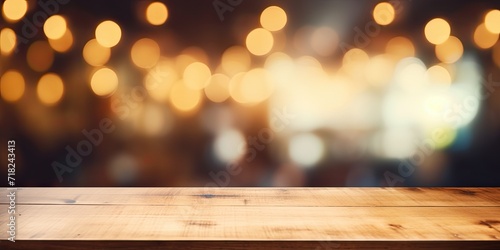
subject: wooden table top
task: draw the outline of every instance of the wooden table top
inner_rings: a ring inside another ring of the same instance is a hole
[[[16,196],[17,235],[16,240],[135,241],[293,241],[455,241],[500,241],[500,188],[206,188],[18,188]],[[0,226],[8,223],[8,210],[7,189],[3,188],[0,198]],[[4,240],[8,237],[5,229],[0,231],[0,238]]]

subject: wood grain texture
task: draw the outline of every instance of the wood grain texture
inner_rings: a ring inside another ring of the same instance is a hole
[[[469,244],[471,250],[478,246],[482,249],[499,246],[500,240],[500,189],[496,188],[192,188],[18,188],[17,193],[17,240],[43,241],[49,249],[62,249],[70,246],[60,241],[97,242],[102,240],[110,242],[133,241],[137,244],[158,242],[160,248],[166,248],[162,241],[178,244],[202,243],[206,249],[217,248],[217,242],[232,242],[234,249],[242,249],[246,246],[261,247],[266,244],[275,250],[271,242],[294,242],[310,249],[330,249],[368,246],[377,246],[368,242],[384,242],[397,248],[404,247],[403,242],[414,242],[415,247],[439,246],[447,242],[449,246],[468,246],[462,242],[478,241],[478,244]],[[0,200],[0,225],[8,224],[6,189],[2,189]],[[7,239],[6,230],[0,230],[0,239]],[[321,248],[322,241],[328,243],[325,248]]]

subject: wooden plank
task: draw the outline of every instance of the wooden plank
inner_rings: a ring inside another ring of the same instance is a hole
[[[350,249],[385,249],[383,250],[392,249],[396,250],[407,249],[436,249],[441,250],[446,249],[477,250],[483,250],[487,249],[496,250],[500,249],[500,242],[482,241],[327,241],[222,241],[79,241],[49,241],[31,240],[29,241],[18,241],[14,243],[4,241],[0,241],[0,249],[20,250],[33,249],[62,250],[103,249],[137,250],[137,249],[160,250],[218,250],[222,249],[241,250],[267,250],[271,249],[278,250],[300,249],[321,250]]]
[[[181,205],[204,204],[214,206],[243,206],[247,205],[260,206],[294,206],[299,204],[303,206],[423,206],[498,206],[500,202],[500,193],[487,188],[424,188],[306,188],[208,188],[96,188],[20,188],[18,192],[18,204],[92,204],[97,205],[101,204],[154,205]],[[0,204],[7,204],[6,196],[1,196]]]
[[[174,188],[19,188],[17,192],[16,208],[17,240],[27,240],[41,244],[48,249],[62,249],[73,246],[61,242],[68,241],[87,242],[81,246],[87,246],[93,242],[97,245],[103,240],[109,242],[110,247],[131,247],[123,242],[136,241],[137,246],[145,248],[166,247],[160,241],[177,242],[178,249],[220,249],[216,242],[226,242],[226,247],[237,249],[252,249],[279,248],[293,242],[304,248],[315,249],[334,249],[331,244],[345,248],[371,248],[378,243],[369,244],[365,242],[385,242],[384,247],[391,246],[395,249],[405,248],[404,242],[410,241],[421,247],[448,248],[452,246],[487,249],[498,249],[500,241],[500,188],[421,188],[417,189],[399,188]],[[0,224],[7,224],[8,220],[6,194],[7,190],[3,188],[0,203]],[[21,243],[18,249],[30,249],[30,243]],[[7,239],[7,230],[1,230],[0,239]],[[464,242],[480,241],[478,244],[458,244]],[[327,248],[318,248],[322,242],[328,243]],[[143,241],[148,241],[147,247],[142,246]],[[440,245],[440,241],[451,244]],[[284,244],[273,245],[276,241]],[[0,242],[1,246],[9,242]]]
[[[210,206],[135,206],[112,205],[105,206],[85,205],[68,206],[64,205],[51,205],[45,206],[25,205],[19,207],[17,239],[76,240],[153,240],[157,239],[170,240],[324,240],[332,239],[339,240],[458,240],[492,240],[500,239],[500,221],[498,221],[498,212],[488,207],[373,207],[368,209],[361,207],[261,207],[247,206],[236,209],[229,206],[215,209]],[[0,224],[7,223],[7,214],[2,211]],[[5,239],[7,233],[2,233]]]

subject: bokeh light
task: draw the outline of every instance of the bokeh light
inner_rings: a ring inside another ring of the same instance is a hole
[[[216,157],[222,162],[228,163],[229,162],[233,162],[237,160],[244,155],[245,151],[246,143],[244,135],[239,131],[232,129],[226,129],[228,130],[223,130],[216,136],[213,147],[215,152]]]
[[[325,152],[324,145],[320,138],[313,134],[305,133],[307,134],[301,134],[294,136],[290,139],[289,146],[289,157],[296,163],[302,166],[307,167],[313,166],[319,162],[323,156]]]
[[[55,40],[51,39],[48,40],[51,47],[56,51],[62,53],[67,52],[72,46],[74,41],[73,39],[73,35],[70,29],[66,29],[66,31],[62,37],[58,39]]]
[[[436,149],[442,149],[447,147],[451,145],[457,136],[457,130],[453,128],[448,126],[444,126],[444,127],[437,128],[440,130],[441,134],[441,136],[437,138],[436,137],[435,144]]]
[[[457,61],[462,57],[463,51],[463,46],[461,42],[457,37],[451,36],[445,41],[446,42],[436,45],[435,50],[436,55],[439,60],[445,63],[453,63]]]
[[[95,66],[101,66],[107,63],[110,57],[111,53],[111,52],[110,48],[101,46],[97,41],[96,39],[92,39],[87,42],[84,47],[82,52],[84,60],[90,65]]]
[[[287,15],[285,11],[281,8],[277,6],[270,6],[265,9],[262,13],[260,17],[260,22],[263,28],[268,30],[271,31],[277,31],[283,29],[287,22]]]
[[[154,137],[166,135],[172,127],[172,119],[171,115],[169,111],[165,109],[163,104],[153,103],[150,102],[140,103],[136,117],[132,116],[131,119],[134,123],[135,128],[140,132],[145,135],[150,137]]]
[[[282,87],[287,86],[292,82],[294,77],[293,74],[295,67],[295,65],[290,56],[282,52],[275,52],[267,57],[264,67],[269,71],[271,76],[271,80],[274,84]]]
[[[41,72],[47,71],[52,65],[54,60],[54,53],[52,49],[49,44],[45,41],[37,41],[32,43],[28,49],[27,54],[27,63],[34,71]]]
[[[28,8],[28,4],[26,0],[6,0],[3,4],[2,8],[2,12],[4,17],[8,21],[14,22],[20,20],[26,13]]]
[[[92,91],[97,95],[105,97],[110,95],[114,93],[118,86],[118,78],[116,74],[112,69],[108,68],[102,68],[93,73],[90,83]]]
[[[425,76],[427,68],[426,68],[424,63],[420,59],[416,58],[408,58],[400,62],[396,67],[395,79],[399,86],[408,93],[415,93],[415,91],[421,90],[425,85],[426,81]]]
[[[449,71],[444,67],[440,65],[434,65],[427,70],[426,75],[430,83],[439,84],[450,85],[452,81],[452,79]]]
[[[15,32],[12,29],[8,28],[3,28],[0,32],[0,53],[3,55],[10,55],[14,50],[16,48],[17,40]]]
[[[376,5],[373,11],[373,17],[376,23],[382,25],[387,25],[393,22],[393,21],[395,17],[395,12],[394,8],[391,4],[386,2],[383,2]]]
[[[43,26],[43,28],[44,32],[47,37],[47,38],[52,39],[54,40],[59,39],[65,34],[67,28],[67,24],[65,19],[62,16],[58,15],[53,15],[48,18],[45,22]]]
[[[394,64],[392,60],[390,60],[387,56],[383,55],[378,55],[370,59],[366,67],[365,73],[366,79],[369,83],[375,86],[383,86],[389,83],[392,77]]]
[[[188,87],[194,90],[200,90],[204,88],[208,83],[209,77],[210,79],[211,73],[210,68],[206,65],[200,62],[194,62],[186,67],[183,73],[183,79],[187,87]]]
[[[151,69],[148,73],[145,78],[144,85],[152,99],[157,101],[164,102],[168,100],[171,88],[174,83],[178,80],[179,76],[172,62],[166,59],[160,59],[157,65]]]
[[[415,48],[412,42],[412,41],[405,37],[399,36],[395,37],[388,41],[388,42],[385,49],[386,53],[394,57],[394,59],[399,60],[407,57],[411,57],[415,56]]]
[[[99,44],[103,46],[108,48],[116,46],[119,42],[121,38],[122,34],[120,26],[116,23],[112,21],[108,20],[102,22],[96,27],[95,34],[96,39]]]
[[[332,28],[328,27],[320,27],[313,32],[311,38],[311,46],[316,53],[322,56],[329,56],[333,54],[337,48],[339,41],[339,37],[337,33]]]
[[[192,111],[196,108],[201,104],[201,94],[200,90],[195,90],[188,87],[186,85],[182,80],[180,80],[173,84],[170,93],[170,99],[172,104],[177,110],[185,112]]]
[[[251,59],[250,55],[246,49],[240,46],[232,46],[224,51],[221,60],[221,65],[223,69],[228,75],[232,76],[240,72],[247,71],[249,68],[251,63]]]
[[[146,18],[149,23],[153,25],[160,25],[164,24],[168,17],[168,10],[164,3],[158,2],[154,2],[150,4],[149,5],[146,10]]]
[[[24,78],[20,72],[13,70],[8,70],[1,76],[0,81],[0,94],[2,97],[2,99],[8,102],[14,102],[19,100],[23,96],[25,89],[25,83]]]
[[[147,38],[143,38],[134,43],[131,50],[131,58],[133,63],[137,66],[141,68],[150,68],[154,66],[158,61],[160,57],[160,48],[158,44],[154,40]]]
[[[365,69],[365,67],[369,61],[369,57],[366,52],[358,48],[353,48],[346,52],[343,58],[342,63],[342,68],[348,73],[354,76],[357,75],[362,75]]]
[[[497,41],[499,37],[499,34],[493,33],[490,32],[486,27],[484,23],[480,23],[482,24],[478,25],[474,32],[473,37],[476,46],[482,49],[487,49],[493,47]]]
[[[441,18],[437,18],[430,20],[426,25],[424,31],[426,39],[431,43],[436,45],[444,42],[447,40],[451,33],[451,28],[448,22],[445,20]]]
[[[232,86],[230,86],[230,92],[232,97],[239,103],[252,105],[258,103],[267,99],[274,92],[274,88],[270,80],[270,76],[266,69],[259,68],[255,68],[246,73],[241,76],[241,79],[235,79]]]
[[[229,84],[230,78],[227,76],[223,74],[215,74],[210,77],[210,78],[207,85],[204,90],[207,97],[211,101],[219,103],[224,101],[229,98]]]
[[[177,71],[182,75],[186,67],[195,62],[199,62],[195,57],[190,55],[184,54],[179,54],[175,59],[175,66]]]
[[[500,32],[500,10],[490,10],[485,16],[485,21],[484,19],[485,26],[488,31],[492,33],[499,34]]]
[[[54,105],[60,101],[64,93],[64,85],[62,80],[57,74],[49,73],[42,76],[38,82],[37,87],[37,95],[40,101],[44,104],[48,106]]]
[[[249,52],[255,55],[260,56],[264,55],[270,52],[274,44],[274,39],[272,35],[268,30],[260,28],[258,28],[251,31],[246,38],[246,45]]]
[[[476,3],[447,1],[433,4],[425,11],[415,4],[384,0],[351,4],[341,0],[295,3],[247,3],[246,7],[236,6],[236,0],[223,1],[222,8],[208,14],[184,1],[153,0],[115,4],[75,2],[69,5],[51,5],[60,1],[3,0],[1,6],[3,15],[0,27],[0,114],[16,119],[2,119],[2,126],[19,137],[20,143],[43,149],[44,154],[31,158],[20,152],[19,158],[24,165],[64,160],[67,153],[64,146],[82,132],[82,125],[95,125],[103,117],[112,118],[116,130],[80,172],[88,177],[102,169],[110,171],[99,178],[65,178],[68,185],[86,182],[90,185],[154,185],[177,186],[204,185],[226,163],[240,163],[245,173],[231,178],[231,185],[275,185],[279,179],[283,184],[312,185],[384,185],[379,169],[398,171],[399,162],[410,158],[423,143],[432,138],[435,154],[425,155],[426,161],[438,154],[445,158],[436,179],[441,184],[451,183],[465,165],[456,156],[472,156],[494,169],[495,158],[477,150],[474,136],[481,135],[485,143],[495,148],[495,136],[500,127],[500,120],[495,117],[500,106],[500,96],[493,92],[500,73],[499,11],[496,5],[487,1]],[[60,185],[55,176],[40,179],[27,175],[20,181],[28,185]],[[300,182],[290,181],[290,169],[302,177]],[[443,138],[433,139],[435,128],[443,130]],[[433,184],[420,182],[418,173],[410,184]],[[255,161],[246,161],[243,157],[255,157]],[[431,172],[439,167],[429,164]],[[319,166],[314,170],[300,168]],[[414,164],[419,170],[422,164]]]
[[[396,159],[402,159],[406,157],[410,157],[416,150],[417,146],[414,142],[416,138],[414,133],[410,129],[394,128],[393,129],[385,131],[381,133],[381,148],[385,156],[389,158]]]
[[[246,72],[240,72],[235,75],[230,79],[229,86],[229,92],[232,99],[239,103],[245,103],[246,100],[244,94],[241,90],[241,83],[244,76]]]

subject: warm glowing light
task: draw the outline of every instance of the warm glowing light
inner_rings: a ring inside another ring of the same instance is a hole
[[[101,66],[105,64],[109,60],[110,56],[111,53],[110,48],[104,47],[99,44],[96,39],[92,39],[86,43],[83,49],[83,55],[84,59],[89,65],[96,66]]]
[[[451,28],[447,21],[441,18],[435,18],[430,21],[426,24],[424,32],[426,38],[430,43],[435,44],[440,44],[446,41],[449,37],[451,33]]]
[[[156,105],[146,104],[139,114],[143,117],[142,124],[139,125],[142,130],[142,132],[146,135],[154,137],[164,135],[169,131],[172,126],[172,118],[169,112],[166,111],[163,105]]]
[[[289,143],[289,147],[288,152],[291,159],[295,162],[305,167],[309,167],[319,162],[323,156],[325,151],[323,142],[321,140],[318,136],[311,134],[300,134],[292,137]]]
[[[393,128],[387,130],[382,133],[381,138],[381,145],[379,146],[383,153],[383,155],[389,158],[397,158],[401,159],[406,157],[410,157],[417,149],[416,143],[412,143],[417,139],[415,133],[409,129],[403,128]]]
[[[354,76],[357,75],[361,75],[364,71],[365,67],[369,61],[369,56],[363,50],[356,48],[355,48],[346,52],[343,58],[342,65],[342,67],[345,71]]]
[[[225,50],[222,56],[221,61],[221,65],[223,69],[227,74],[232,76],[240,72],[246,71],[249,69],[251,62],[251,58],[248,52],[245,48],[238,46],[234,46]]]
[[[224,130],[218,134],[215,140],[213,145],[216,157],[223,162],[232,162],[237,160],[244,155],[246,147],[246,141],[244,135],[239,131],[232,129],[228,130]]]
[[[162,25],[167,20],[168,16],[168,10],[164,3],[158,2],[153,2],[147,7],[146,12],[146,18],[150,24],[155,25]]]
[[[493,47],[497,41],[499,37],[499,34],[491,33],[486,27],[484,23],[482,23],[475,29],[474,36],[474,41],[477,46],[482,49],[487,49]]]
[[[395,37],[390,40],[389,41],[386,46],[386,53],[392,55],[397,60],[408,57],[412,57],[415,56],[415,49],[413,43],[408,38],[402,37]]]
[[[395,17],[395,12],[394,8],[391,4],[386,2],[383,2],[376,5],[373,11],[373,17],[376,23],[380,24],[381,25],[387,25],[393,22],[393,21]]]
[[[49,73],[42,76],[39,81],[37,87],[37,95],[40,101],[46,105],[51,106],[55,104],[60,101],[64,93],[64,87],[62,79],[56,74],[52,73]]]
[[[268,30],[260,28],[258,28],[251,31],[246,38],[246,46],[247,48],[250,52],[251,53],[255,55],[260,56],[264,55],[270,52],[272,48],[274,43],[274,39],[272,35]]]
[[[3,55],[7,55],[11,54],[14,50],[16,46],[17,42],[16,34],[15,33],[12,29],[8,28],[3,28],[0,32],[0,53]]]
[[[249,71],[242,76],[241,81],[237,82],[238,84],[233,87],[231,94],[236,101],[243,104],[248,104],[252,105],[263,101],[267,99],[272,94],[274,89],[272,83],[271,85],[270,76],[267,70],[261,68],[257,68]]]
[[[149,71],[145,78],[144,84],[148,92],[152,99],[163,102],[167,100],[169,96],[171,87],[178,79],[178,75],[173,64],[169,61],[165,59],[161,59],[158,64]]]
[[[425,76],[427,70],[425,66],[421,60],[416,58],[408,58],[403,61],[399,62],[395,76],[395,79],[401,88],[409,93],[411,93],[416,90],[422,89],[425,85],[426,81]]]
[[[221,102],[225,101],[229,96],[229,83],[230,79],[228,76],[221,74],[214,74],[214,75],[210,77],[208,85],[206,86],[204,90],[207,97],[209,99],[214,102],[220,103]]]
[[[439,84],[450,85],[452,81],[451,76],[448,70],[442,66],[438,65],[434,65],[427,70],[426,75],[428,80],[432,83]]]
[[[6,0],[3,4],[2,12],[7,21],[17,21],[21,19],[26,13],[27,11],[28,5],[26,0]]]
[[[65,33],[67,28],[67,24],[65,19],[62,16],[58,15],[53,15],[46,20],[43,26],[43,29],[46,36],[50,39],[60,39]]]
[[[313,32],[311,38],[311,46],[313,50],[317,53],[322,56],[329,56],[333,54],[337,47],[339,42],[339,38],[337,33],[332,29],[328,27],[320,27]]]
[[[72,32],[68,29],[66,29],[66,31],[62,37],[58,39],[55,40],[49,39],[49,43],[52,48],[56,51],[62,53],[66,52],[67,51],[72,47],[73,43],[73,37]]]
[[[170,93],[170,99],[173,106],[177,109],[185,112],[194,110],[201,102],[201,92],[198,90],[194,90],[186,86],[186,84],[181,80],[175,83],[172,87]]]
[[[276,31],[280,30],[286,25],[287,21],[287,16],[285,11],[281,8],[277,6],[270,6],[263,11],[260,17],[260,22],[263,28],[264,28],[270,31]]]
[[[175,64],[176,70],[180,73],[178,74],[183,74],[184,71],[186,67],[195,62],[199,62],[196,58],[190,55],[183,54],[179,54],[175,59]]]
[[[491,10],[486,14],[484,22],[487,30],[492,33],[499,34],[500,32],[500,10]]]
[[[366,67],[365,73],[365,77],[368,82],[376,86],[382,86],[388,84],[392,76],[394,66],[392,60],[383,55],[379,55],[370,59]]]
[[[91,78],[91,88],[94,93],[99,96],[108,96],[115,92],[118,86],[118,78],[116,74],[112,69],[108,68],[102,68],[94,72],[94,73]]]
[[[454,36],[450,36],[447,41],[438,45],[436,45],[435,50],[436,55],[438,59],[445,63],[453,63],[460,59],[463,53],[463,46],[460,40]]]
[[[49,69],[52,65],[54,58],[54,53],[52,49],[48,43],[44,41],[36,41],[28,47],[27,56],[27,61],[29,66],[34,70],[38,72],[43,72]]]
[[[272,83],[278,86],[285,87],[285,88],[290,85],[290,83],[294,81],[295,65],[290,56],[284,53],[280,52],[275,52],[267,57],[264,66],[270,73]]]
[[[121,29],[119,25],[112,21],[108,20],[100,23],[97,27],[95,31],[95,36],[98,43],[103,46],[108,48],[113,47],[117,45],[121,38]]]
[[[322,65],[315,57],[309,56],[302,56],[298,58],[297,57],[296,62],[299,67],[306,68],[306,69],[309,68],[322,69]],[[349,53],[353,53],[349,55],[356,57],[358,54],[354,51],[346,52]],[[355,58],[350,58],[353,59],[357,59]]]
[[[230,79],[229,86],[229,92],[232,99],[240,103],[242,103],[246,102],[244,94],[241,90],[241,83],[243,78],[245,74],[245,72],[241,72],[239,73],[238,73]]]
[[[195,62],[187,66],[183,73],[183,79],[187,87],[188,87],[194,90],[200,90],[204,88],[208,83],[208,79],[210,78],[211,74],[210,68],[206,65],[200,62]]]
[[[23,76],[18,72],[13,70],[9,70],[2,75],[0,79],[0,94],[3,99],[8,102],[14,102],[18,100],[23,96],[25,89],[25,82]]]
[[[437,128],[437,131],[441,132],[439,137],[436,137],[435,133],[434,135],[429,135],[437,138],[434,141],[436,149],[440,149],[445,148],[451,145],[457,136],[457,131],[455,128],[448,126],[442,126],[444,127]]]
[[[134,43],[131,50],[131,59],[135,65],[141,68],[150,68],[154,66],[158,61],[160,57],[160,48],[158,44],[154,40],[147,38],[143,38]]]

